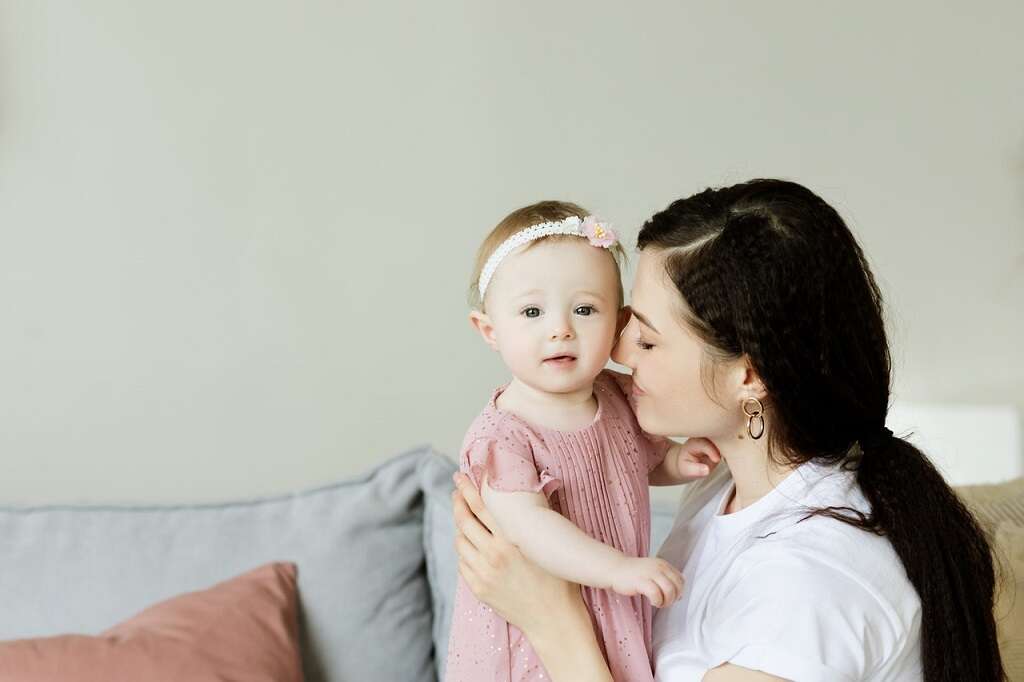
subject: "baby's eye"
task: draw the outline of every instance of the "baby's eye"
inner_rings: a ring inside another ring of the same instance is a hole
[[[596,311],[594,307],[589,305],[584,305],[576,308],[576,313],[581,315],[588,316],[592,314]]]
[[[635,341],[636,345],[642,350],[648,350],[654,347],[652,344],[645,343],[638,337]]]
[[[535,307],[529,307],[525,309],[520,313],[529,318],[534,318],[539,316],[540,312],[539,308]]]

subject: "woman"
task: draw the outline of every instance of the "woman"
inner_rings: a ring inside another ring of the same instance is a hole
[[[654,669],[659,682],[910,680],[972,682],[1004,679],[992,613],[995,577],[988,543],[975,521],[921,451],[884,428],[890,394],[891,365],[879,291],[861,249],[837,212],[807,188],[779,180],[758,180],[681,199],[647,221],[638,238],[640,256],[632,297],[632,315],[612,358],[633,370],[639,424],[650,434],[709,437],[727,464],[687,489],[675,526],[658,554],[682,570],[686,582],[682,599],[658,612],[654,624]],[[460,572],[477,595],[527,634],[553,680],[611,680],[577,587],[557,579],[531,564],[501,536],[469,480],[459,474],[454,495]]]

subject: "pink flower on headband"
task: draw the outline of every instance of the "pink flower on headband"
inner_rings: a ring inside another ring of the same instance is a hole
[[[593,216],[588,216],[582,220],[581,230],[592,245],[606,248],[613,245],[617,242],[617,235],[611,228],[609,224],[599,220]]]

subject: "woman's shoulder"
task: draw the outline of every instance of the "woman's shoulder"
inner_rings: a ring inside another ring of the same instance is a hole
[[[793,660],[814,659],[816,651],[824,657],[814,665],[833,665],[845,675],[833,675],[830,679],[874,679],[906,657],[913,659],[919,642],[921,604],[889,539],[827,517],[806,515],[811,510],[828,506],[865,510],[867,505],[849,472],[812,465],[798,469],[765,500],[761,510],[749,509],[759,517],[751,522],[744,521],[744,512],[713,519],[731,484],[731,475],[725,467],[688,489],[679,514],[693,518],[689,526],[678,530],[710,534],[709,546],[717,547],[715,558],[702,568],[715,575],[712,581],[695,574],[691,598],[705,603],[706,630],[713,634],[713,648],[739,665],[768,651]],[[678,542],[685,543],[688,532],[677,532]],[[785,677],[786,666],[780,666],[772,673]]]
[[[811,602],[836,600],[845,601],[859,594],[864,600],[864,607],[899,621],[902,628],[919,615],[920,602],[900,559],[889,539],[826,515],[812,515],[815,510],[828,508],[853,518],[859,513],[870,514],[870,504],[862,494],[854,473],[832,466],[823,466],[812,462],[799,468],[791,475],[797,477],[780,486],[773,501],[777,509],[750,527],[735,547],[730,569],[738,581],[750,576],[769,576],[797,587],[797,595]],[[685,497],[683,504],[698,513],[711,507],[710,502],[720,500],[722,491],[731,484],[731,476],[726,470],[699,482]]]
[[[732,646],[773,651],[834,669],[830,679],[889,679],[888,672],[913,670],[920,650],[921,604],[900,566],[872,539],[856,547],[858,556],[849,554],[846,547],[792,535],[780,538],[772,545],[764,543],[730,566],[721,580],[712,603],[707,627],[726,650]],[[840,532],[832,539],[844,543],[849,536]],[[729,659],[744,666],[744,657]],[[878,538],[860,530],[864,536]],[[783,667],[772,673],[781,674]]]
[[[857,506],[857,495],[849,495],[844,509],[843,500],[832,500],[833,504],[811,504],[791,523],[768,531],[749,544],[737,558],[735,566],[745,580],[752,576],[789,585],[792,598],[813,605],[835,605],[838,610],[856,609],[867,620],[887,624],[894,636],[912,630],[920,618],[920,600],[906,573],[902,562],[889,539],[828,516],[807,516],[812,509],[830,506],[849,516]]]
[[[775,543],[766,543],[750,553],[741,564],[743,575],[737,578],[740,589],[733,595],[734,603],[748,603],[754,621],[760,620],[768,627],[787,627],[794,631],[815,630],[822,637],[845,643],[853,658],[861,657],[865,672],[891,665],[913,652],[920,642],[921,602],[899,559],[886,539],[841,523],[822,519],[817,528],[805,527],[802,533],[783,533]]]
[[[787,576],[809,594],[821,592],[834,593],[839,583],[845,583],[876,599],[882,608],[896,612],[912,612],[919,609],[919,600],[899,557],[888,539],[837,520],[818,516],[782,529],[752,544],[738,558],[737,565],[745,576],[757,573],[764,575]]]

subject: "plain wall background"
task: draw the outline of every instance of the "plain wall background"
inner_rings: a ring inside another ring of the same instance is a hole
[[[485,232],[510,209],[543,198],[571,199],[612,220],[632,247],[641,221],[680,195],[761,175],[801,180],[836,206],[860,238],[888,299],[898,400],[1024,406],[1019,346],[1024,330],[1024,55],[1019,33],[1024,5],[1011,1],[938,6],[933,3],[525,3],[207,2],[0,0],[0,454],[0,501],[23,503],[88,500],[202,500],[291,490],[352,475],[401,450],[427,442],[454,456],[465,428],[507,372],[467,326],[465,296],[474,253]]]

